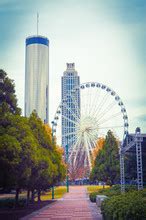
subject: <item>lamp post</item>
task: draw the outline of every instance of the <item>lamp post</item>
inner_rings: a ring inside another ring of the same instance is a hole
[[[52,145],[54,145],[54,138],[53,129],[54,121],[50,122],[52,123]],[[54,193],[55,195],[54,190],[54,186],[52,186],[52,200],[55,198]]]
[[[69,182],[68,169],[68,144],[65,146],[66,150],[66,162],[67,166],[66,173],[66,187],[68,193],[69,191]]]

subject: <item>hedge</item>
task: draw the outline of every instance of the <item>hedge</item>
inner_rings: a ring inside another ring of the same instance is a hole
[[[103,219],[106,220],[142,220],[146,219],[146,203],[145,199],[146,191],[139,192],[135,191],[131,192],[128,192],[124,194],[110,197],[102,202],[101,209],[103,215]]]
[[[92,193],[90,193],[89,197],[91,201],[92,202],[96,202],[96,196],[99,195],[105,195],[109,197],[115,196],[116,195],[120,195],[121,193],[121,186],[119,185],[115,185],[110,188],[102,189]],[[136,190],[136,186],[128,185],[126,185],[125,190],[127,192]]]

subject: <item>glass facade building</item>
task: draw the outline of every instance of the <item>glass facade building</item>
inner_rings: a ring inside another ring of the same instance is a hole
[[[43,122],[48,123],[49,119],[49,40],[45,37],[40,36],[36,35],[38,36],[32,36],[27,38],[26,41],[26,47],[25,68],[25,116],[28,116],[27,117],[31,114],[33,110],[37,111],[38,115],[42,120]]]
[[[80,77],[79,77],[77,72],[75,69],[75,64],[73,63],[67,63],[67,68],[62,77],[62,122],[62,145],[64,148],[67,143],[68,143],[69,148],[75,141],[75,135],[77,118],[80,117],[80,88],[79,90],[80,82]],[[76,90],[74,89],[77,88]],[[67,139],[68,137],[68,141]]]

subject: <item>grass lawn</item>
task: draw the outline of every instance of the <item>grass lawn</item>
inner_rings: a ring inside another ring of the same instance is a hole
[[[95,192],[101,189],[103,189],[103,186],[101,185],[89,185],[91,186],[87,186],[87,190],[88,194],[93,193],[91,192]],[[109,186],[107,185],[105,185],[104,188],[109,188]]]
[[[66,186],[57,186],[59,187],[55,187],[54,190],[54,199],[58,199],[63,197],[63,196],[66,192]],[[41,199],[42,201],[46,201],[52,199],[52,193],[53,192],[49,191],[47,192],[43,195],[41,195]]]
[[[41,208],[54,202],[56,202],[52,200],[52,192],[50,191],[41,196],[41,200],[42,200],[39,204],[37,201],[37,199],[36,199],[34,204],[29,204],[28,206],[17,208],[10,208],[4,207],[6,208],[0,208],[0,220],[18,220],[23,217],[35,211],[40,209]],[[54,192],[55,190],[55,195],[54,193],[55,199],[59,199],[59,198],[63,197],[63,196],[66,192],[66,187],[64,186],[58,186],[60,187],[55,187]],[[21,197],[26,197],[26,192],[21,194]],[[8,198],[12,198],[15,196],[13,195],[10,197]],[[9,196],[5,196],[2,198],[6,198]]]

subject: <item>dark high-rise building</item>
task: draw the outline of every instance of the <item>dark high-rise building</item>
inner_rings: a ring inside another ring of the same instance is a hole
[[[77,72],[75,69],[75,64],[73,63],[67,63],[67,67],[66,71],[64,71],[62,78],[62,145],[64,148],[67,143],[69,147],[76,141],[76,135],[75,135],[77,127],[77,120],[80,116],[80,77],[79,77]]]

